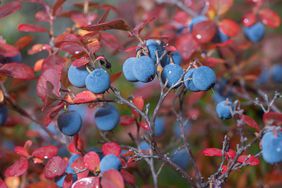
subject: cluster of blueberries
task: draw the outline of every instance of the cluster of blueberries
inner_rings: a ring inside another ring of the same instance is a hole
[[[123,73],[125,77],[128,81],[133,82],[139,81],[144,83],[152,81],[156,75],[158,63],[158,58],[160,58],[160,63],[163,68],[161,75],[162,80],[166,85],[168,87],[178,87],[183,81],[186,88],[190,91],[205,91],[211,88],[214,84],[216,80],[216,76],[213,70],[206,66],[201,66],[197,68],[192,68],[185,72],[181,66],[182,59],[180,55],[177,51],[169,53],[166,53],[163,43],[157,40],[150,39],[146,41],[146,46],[143,50],[148,52],[148,54],[144,53],[139,57],[131,57],[126,60],[123,65]]]
[[[246,38],[252,42],[256,43],[260,41],[261,41],[265,34],[265,26],[264,24],[260,22],[257,22],[252,25],[247,27],[243,27],[243,32]],[[202,15],[195,17],[189,22],[188,27],[189,31],[191,31],[193,30],[193,26],[204,21],[208,21],[206,20],[210,19],[203,15]],[[228,39],[229,41],[229,36],[228,36],[218,27],[216,34],[213,39],[214,42],[226,42]],[[178,33],[181,33],[184,29],[185,27],[183,26],[178,29]]]

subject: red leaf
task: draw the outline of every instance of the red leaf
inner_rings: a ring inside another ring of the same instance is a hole
[[[8,64],[4,64],[4,65],[0,67],[0,72],[6,73],[9,76],[13,78],[27,80],[33,79],[34,77],[34,72],[32,68],[24,64],[20,63],[10,63]]]
[[[20,176],[24,174],[27,171],[28,167],[28,160],[24,157],[20,157],[20,159],[19,159],[13,164],[5,170],[5,173],[4,173],[6,177],[16,176]]]
[[[11,45],[4,43],[0,42],[0,55],[7,57],[13,57],[19,54],[19,53],[18,49]]]
[[[19,48],[17,49],[22,49],[27,46],[31,43],[33,38],[31,37],[33,36],[24,36],[17,40],[16,44],[15,42],[15,47]]]
[[[122,176],[119,171],[115,170],[109,170],[105,172],[104,172],[102,177],[101,184],[103,188],[124,188],[124,182]]]
[[[205,57],[203,64],[210,67],[215,67],[219,64],[221,64],[225,63],[225,60],[220,58],[208,57],[206,59]]]
[[[49,22],[49,17],[47,13],[45,12],[47,11],[38,11],[35,15],[35,17],[38,21],[43,22]]]
[[[134,97],[132,101],[133,101],[134,105],[140,110],[143,110],[144,106],[144,100],[142,96],[137,96],[139,97]]]
[[[253,13],[247,13],[245,16],[244,14],[243,21],[244,26],[248,27],[256,23],[257,21],[256,15]]]
[[[100,98],[101,95],[97,95],[89,91],[83,91],[79,93],[78,93],[73,100],[73,101],[75,104],[86,103],[94,101]]]
[[[251,166],[255,166],[259,164],[260,163],[259,159],[253,156],[250,156],[248,159],[248,155],[243,155],[239,156],[239,157],[237,161],[240,163],[245,163]]]
[[[108,142],[104,144],[103,143],[102,150],[102,151],[104,155],[112,154],[118,156],[119,156],[121,152],[121,148],[117,143],[113,142]]]
[[[74,183],[72,186],[72,188],[99,188],[100,186],[100,181],[99,177],[86,177],[88,178],[83,178],[78,180],[75,182]]]
[[[120,124],[123,126],[127,126],[132,125],[135,121],[135,119],[133,117],[125,115],[121,116]]]
[[[111,83],[112,83],[118,79],[122,74],[122,72],[118,72],[116,73],[111,75],[110,78]]]
[[[57,155],[58,151],[58,148],[54,146],[50,145],[48,146],[44,146],[37,149],[33,151],[32,156],[40,159],[48,159],[53,157]]]
[[[231,159],[234,159],[236,155],[236,152],[233,150],[231,149],[227,152],[226,153],[227,157]]]
[[[62,102],[60,102],[60,103],[50,108],[43,113],[47,115],[44,115],[44,116],[42,121],[45,126],[49,125],[54,118],[55,117],[57,116],[58,112],[62,110],[63,109],[65,104]]]
[[[116,50],[120,49],[121,47],[120,43],[116,36],[113,36],[115,35],[108,33],[104,32],[99,36],[101,36],[101,40],[105,46],[109,46],[108,47],[113,49]]]
[[[127,31],[131,29],[130,28],[128,24],[122,19],[116,19],[111,21],[98,24],[86,26],[84,27],[80,27],[84,30],[90,31],[94,31],[109,30],[114,29],[119,30],[123,30]]]
[[[69,53],[69,54],[76,55],[80,54],[85,51],[84,46],[83,48],[82,44],[75,42],[64,42],[60,44],[60,48],[61,50]]]
[[[212,21],[204,21],[197,24],[193,27],[193,29],[192,33],[194,37],[195,37],[197,41],[201,43],[205,43],[210,42],[213,38],[216,32],[216,26],[214,22]]]
[[[42,71],[43,71],[38,80],[36,91],[37,89],[37,94],[44,102],[45,104],[47,101],[47,97],[50,95],[54,95],[58,98],[60,96],[60,92],[61,82],[60,82],[62,70],[64,65],[64,59],[56,55],[51,55],[44,61]]]
[[[71,168],[74,170],[78,177],[78,179],[80,179],[88,176],[89,171],[86,167],[84,162],[84,158],[82,157],[77,158],[71,165]]]
[[[31,49],[28,50],[28,54],[31,55],[38,53],[45,50],[50,51],[51,49],[50,45],[46,44],[37,44],[33,45]]]
[[[230,19],[225,19],[220,22],[219,26],[222,32],[228,36],[231,37],[238,35],[240,31],[240,26],[234,21]]]
[[[138,124],[138,125],[144,129],[145,130],[149,130],[150,128],[148,124],[146,123],[148,122],[142,121]]]
[[[270,9],[269,8],[265,8],[265,9],[260,10],[259,14],[260,18],[264,24],[272,28],[276,28],[280,26],[280,19],[279,15]]]
[[[241,120],[249,126],[253,128],[254,128],[259,131],[260,129],[258,125],[255,120],[250,117],[246,115],[242,115],[241,118]]]
[[[6,4],[0,7],[0,18],[6,17],[7,16],[19,10],[20,8],[21,10],[21,5],[19,1],[13,1],[11,2]]]
[[[228,11],[232,6],[233,4],[233,0],[209,0],[210,7],[214,8],[212,9],[216,11],[218,15],[221,15]]]
[[[176,41],[176,46],[179,51],[184,59],[189,59],[200,47],[198,43],[191,34],[187,34],[180,36]]]
[[[78,59],[75,59],[72,63],[72,65],[76,67],[80,67],[85,65],[89,63],[89,58],[88,58],[84,56]]]
[[[87,168],[92,171],[96,172],[99,168],[100,164],[100,160],[99,155],[95,152],[92,151],[88,152],[88,153],[84,155],[83,160],[86,168]]]
[[[64,173],[67,166],[67,161],[63,160],[61,157],[57,156],[56,156],[48,160],[48,161],[44,169],[44,174],[46,178],[50,179],[55,177],[60,176]]]
[[[266,124],[274,122],[272,121],[282,122],[282,113],[272,112],[266,112],[268,113],[264,113],[263,116],[263,122]]]
[[[125,181],[126,182],[132,185],[135,185],[136,181],[135,176],[130,173],[127,171],[123,169],[122,168],[121,173]]]
[[[133,28],[132,33],[136,34],[134,35],[139,35],[142,30],[143,30],[146,25],[148,25],[148,24],[156,19],[156,17],[149,17],[147,18],[134,27],[134,30]]]
[[[64,42],[70,42],[79,43],[81,42],[79,37],[74,34],[67,33],[63,33],[59,35],[55,38],[55,44],[57,47],[61,45]]]
[[[222,150],[217,148],[207,148],[203,150],[202,153],[206,156],[222,156]]]
[[[16,146],[14,150],[17,154],[22,156],[23,157],[29,157],[29,153],[26,148],[20,146]]]
[[[47,32],[47,29],[43,27],[35,25],[29,24],[21,24],[18,26],[18,30],[22,32]]]
[[[66,0],[56,0],[56,1],[53,7],[52,15],[56,15],[56,14],[59,8],[60,9],[61,8],[63,4]]]

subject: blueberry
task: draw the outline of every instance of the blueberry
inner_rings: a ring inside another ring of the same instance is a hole
[[[210,68],[206,66],[202,66],[194,70],[192,77],[192,81],[195,87],[200,90],[205,91],[209,89],[214,85],[216,80],[216,76],[213,70]]]
[[[120,170],[122,165],[121,166],[121,162],[120,159],[116,156],[112,154],[110,154],[105,156],[104,156],[101,161],[100,164],[100,169],[102,173],[112,169],[119,170]]]
[[[76,67],[72,65],[71,65],[68,70],[68,78],[70,82],[73,86],[79,87],[83,87],[85,86],[85,82],[86,78],[87,77],[89,73],[88,72],[85,68],[86,67]]]
[[[174,64],[180,65],[182,62],[182,58],[179,52],[175,51],[173,52],[169,55],[164,56],[166,57],[161,61],[162,66],[166,66],[166,65],[170,64],[170,57],[171,57]]]
[[[155,63],[157,59],[156,55],[156,51],[157,52],[159,59],[162,56],[165,50],[165,49],[161,42],[156,40],[150,39],[146,41],[146,45],[148,49],[149,53],[149,55],[153,60]]]
[[[282,133],[280,130],[277,134],[277,135],[275,134],[271,131],[269,131],[264,134],[261,141],[262,151],[262,156],[263,158],[266,162],[271,164],[281,162],[282,160]]]
[[[86,85],[86,88],[92,92],[98,94],[103,93],[109,89],[110,85],[110,78],[109,74],[105,70],[101,68],[97,68],[87,76],[85,81]]]
[[[187,152],[186,149],[181,149],[179,150],[175,150],[171,156],[171,160],[181,168],[185,170],[188,168],[190,161],[190,156]]]
[[[137,80],[145,83],[151,81],[154,77],[156,72],[156,68],[154,62],[150,57],[146,56],[141,56],[138,61],[134,64],[133,69],[133,73]]]
[[[132,57],[128,58],[124,63],[123,66],[122,70],[123,68],[123,73],[126,79],[127,80],[133,82],[138,81],[135,77],[133,73],[133,67],[136,62],[137,60],[138,62],[138,59],[134,57]]]
[[[163,70],[161,76],[163,83],[166,83],[167,81],[167,87],[171,87],[175,85],[181,78],[184,72],[182,68],[179,65],[170,63],[171,64],[166,65]]]
[[[212,94],[212,98],[216,104],[217,103],[218,103],[223,101],[227,98],[223,96],[217,91],[214,91],[213,96]]]
[[[78,133],[82,125],[82,119],[79,113],[75,111],[68,111],[61,114],[60,114],[57,121],[59,129],[62,133],[68,136],[72,136]]]
[[[222,119],[229,119],[233,116],[232,115],[230,108],[232,108],[232,103],[229,101],[228,100],[224,100],[224,101],[219,102],[216,107],[216,111],[219,118]]]
[[[68,111],[75,111],[79,113],[82,118],[83,120],[84,118],[85,117],[87,112],[87,108],[88,108],[86,104],[75,104],[73,105],[69,105],[68,107]]]
[[[257,42],[261,41],[265,33],[265,28],[264,24],[263,24],[260,22],[257,23],[249,27],[245,27],[243,30],[245,35],[249,40],[253,42]]]
[[[272,67],[270,71],[271,77],[271,79],[276,83],[282,83],[282,65],[278,64],[277,64],[273,66]]]
[[[7,119],[8,115],[8,109],[6,105],[2,104],[0,106],[0,125],[4,125]]]
[[[264,84],[268,83],[271,75],[271,71],[270,73],[269,69],[263,69],[259,76],[258,77],[256,81],[257,84]]]
[[[147,142],[143,140],[143,141],[140,142],[139,146],[140,150],[150,150],[151,148],[150,144]]]
[[[194,25],[195,25],[202,22],[207,20],[208,18],[205,16],[201,15],[201,16],[194,17],[190,22],[188,25],[189,30],[192,31]]]
[[[195,91],[195,92],[199,91],[199,89],[195,87],[194,83],[192,81],[192,77],[195,70],[193,67],[191,70],[190,68],[184,76],[184,84],[187,89],[191,91]]]
[[[165,129],[165,119],[162,117],[157,117],[155,121],[154,133],[155,137],[156,135],[157,137],[162,135],[163,133],[164,135]]]
[[[116,108],[113,105],[107,104],[102,107],[98,108],[95,112],[94,117],[97,128],[102,131],[109,131],[115,128],[118,124],[120,120],[120,115]]]
[[[174,125],[173,130],[175,137],[178,138],[181,136],[181,129],[178,122],[177,121]],[[186,121],[184,124],[183,129],[184,127],[184,134],[187,135],[190,129],[191,125],[189,121]]]

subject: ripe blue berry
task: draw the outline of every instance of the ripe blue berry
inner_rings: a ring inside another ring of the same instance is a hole
[[[160,135],[164,134],[165,130],[165,119],[162,117],[157,117],[155,121],[154,134],[156,136],[162,136]]]
[[[282,162],[282,133],[281,131],[277,131],[279,132],[275,134],[271,131],[269,131],[264,134],[261,141],[262,150],[262,154],[263,158],[266,162],[271,164],[275,163]]]
[[[149,53],[149,55],[153,60],[155,63],[157,59],[156,52],[157,52],[159,59],[163,54],[165,49],[161,43],[162,42],[160,42],[156,40],[150,39],[146,41],[146,45],[148,49]]]
[[[258,77],[256,81],[257,84],[267,84],[265,83],[269,82],[270,77],[271,75],[271,71],[268,70],[270,69],[263,69],[259,76]]]
[[[150,144],[147,142],[143,140],[143,141],[140,142],[139,146],[140,150],[150,150],[151,148]]]
[[[171,64],[166,65],[163,70],[161,76],[163,83],[166,83],[167,81],[167,87],[171,87],[175,85],[181,78],[184,72],[180,65],[169,63]]]
[[[79,113],[75,111],[68,111],[61,114],[60,114],[57,121],[59,129],[62,133],[68,136],[72,136],[78,133],[82,125],[82,119]]]
[[[187,149],[181,149],[179,150],[175,150],[171,156],[171,160],[181,168],[185,170],[188,168],[190,161],[190,157],[186,150]]]
[[[86,67],[76,67],[72,65],[71,65],[68,70],[68,78],[70,82],[73,86],[79,87],[83,87],[85,86],[85,82],[86,78],[87,77],[89,73],[88,72],[85,68]]]
[[[192,77],[195,70],[193,67],[191,70],[190,68],[184,76],[184,84],[186,88],[190,91],[194,91],[195,92],[199,91],[199,89],[195,87],[195,86],[192,80]]]
[[[190,23],[188,25],[189,30],[192,31],[194,25],[195,25],[199,23],[207,20],[207,17],[205,16],[201,16],[203,15],[195,17],[190,21]]]
[[[69,105],[68,107],[68,111],[75,111],[79,113],[83,120],[86,115],[88,106],[85,104],[72,104],[74,105]]]
[[[278,64],[277,64],[273,66],[270,71],[271,77],[272,80],[276,83],[282,83],[282,65]]]
[[[110,77],[106,70],[105,70],[101,68],[97,68],[87,76],[85,81],[86,85],[86,88],[92,92],[98,94],[103,93],[109,89],[110,85]]]
[[[1,104],[0,107],[0,125],[4,125],[7,119],[8,115],[8,110],[6,105]]]
[[[251,41],[253,42],[257,42],[261,41],[265,33],[265,28],[264,24],[263,24],[260,22],[257,23],[249,27],[245,27],[244,30],[243,28],[245,36]]]
[[[133,73],[137,80],[145,83],[151,81],[154,77],[156,72],[156,68],[154,62],[150,57],[146,56],[141,56],[137,62],[133,65]]]
[[[129,58],[124,62],[123,67],[123,73],[126,79],[129,81],[133,82],[138,81],[135,77],[133,73],[133,67],[136,62],[137,60],[138,62],[138,58],[132,57]]]
[[[219,102],[216,107],[216,111],[219,118],[222,119],[230,119],[232,116],[231,110],[232,108],[232,103],[230,101],[226,100]]]
[[[195,87],[200,90],[205,91],[209,89],[214,85],[216,80],[216,76],[213,70],[210,68],[206,66],[202,66],[194,70],[192,77],[192,81]]]
[[[109,131],[115,128],[118,124],[120,120],[120,115],[116,108],[112,105],[108,104],[104,105],[104,106],[97,109],[94,115],[94,118],[97,128],[102,131]]]
[[[161,64],[162,66],[166,66],[166,65],[170,64],[170,58],[172,58],[173,63],[179,65],[182,63],[182,58],[179,52],[175,51],[173,52],[169,55],[167,55],[162,59]]]
[[[119,170],[120,170],[122,165],[121,166],[121,162],[120,159],[116,156],[112,154],[110,154],[105,156],[104,156],[101,161],[100,164],[100,169],[102,173],[112,169]]]

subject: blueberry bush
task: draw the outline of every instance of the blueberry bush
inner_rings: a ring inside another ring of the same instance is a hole
[[[139,0],[96,1],[92,0],[11,0],[1,2],[0,11],[0,149],[0,188],[33,188],[60,187],[67,188],[182,187],[282,187],[282,115],[281,111],[282,65],[280,16],[282,5],[281,1],[253,0],[157,0],[153,1]]]

